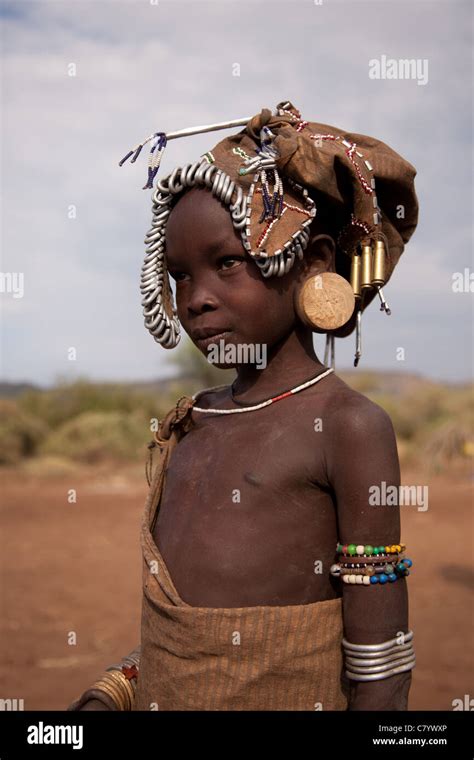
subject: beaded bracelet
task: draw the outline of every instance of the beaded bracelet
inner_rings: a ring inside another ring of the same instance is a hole
[[[355,568],[341,566],[340,569],[339,575],[359,574],[364,575],[371,576],[377,574],[385,573],[388,575],[394,572],[394,567],[390,565],[375,566],[377,567],[371,566],[363,567],[360,569],[353,569]],[[335,575],[337,573],[332,573]]]
[[[412,560],[408,558],[405,558],[396,564],[382,563],[378,566],[371,564],[356,568],[339,563],[332,565],[330,571],[331,575],[342,578],[343,582],[347,583],[369,585],[392,583],[410,574],[409,568],[413,565]]]
[[[404,558],[400,554],[396,553],[397,554],[386,554],[375,556],[359,556],[341,555],[338,560],[340,564],[342,564],[353,567],[361,567],[371,565],[385,564],[387,563],[394,564]]]
[[[341,575],[343,582],[351,584],[369,585],[382,584],[389,582],[394,583],[402,577],[394,573],[388,574],[382,573],[379,575],[368,576],[355,574],[345,575]]]
[[[406,546],[402,544],[381,546],[363,545],[353,544],[355,543],[347,544],[336,543],[336,552],[340,554],[352,556],[357,555],[361,556],[364,555],[369,556],[383,554],[390,554],[399,553],[405,551]]]
[[[401,558],[396,560],[386,560],[380,563],[350,563],[340,562],[336,564],[342,569],[348,570],[356,573],[368,570],[366,574],[373,574],[372,570],[375,572],[381,572],[385,569],[387,573],[396,572],[396,568],[401,573],[407,568],[411,567],[413,563],[409,558]]]
[[[393,559],[389,558],[385,559],[381,562],[344,562],[340,561],[336,563],[341,569],[348,570],[354,573],[357,573],[367,568],[373,568],[375,571],[380,572],[380,568],[388,567],[389,568],[388,572],[391,573],[396,566],[402,564],[403,558],[396,555]]]

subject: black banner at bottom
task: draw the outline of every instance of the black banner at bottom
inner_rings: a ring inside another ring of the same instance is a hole
[[[456,760],[471,760],[474,756],[471,713],[466,711],[446,712],[247,712],[83,712],[0,712],[0,760],[19,760],[25,757],[78,758],[113,757],[113,753],[127,753],[138,758],[184,749],[222,755],[234,751],[283,750],[291,744],[291,757],[298,755],[303,748],[320,757],[327,753],[349,757],[396,757],[406,753],[421,758],[452,758]]]

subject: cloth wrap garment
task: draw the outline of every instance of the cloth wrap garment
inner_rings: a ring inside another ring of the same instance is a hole
[[[157,460],[144,510],[141,533],[143,557],[143,586],[140,670],[133,710],[346,710],[348,702],[348,682],[343,673],[342,638],[342,598],[301,605],[230,608],[192,607],[180,597],[152,535],[166,479],[166,472],[173,449],[193,425],[189,412],[193,401],[184,395],[160,424],[155,440]]]

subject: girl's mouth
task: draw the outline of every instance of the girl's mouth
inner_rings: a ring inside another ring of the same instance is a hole
[[[225,340],[231,333],[228,331],[219,334],[200,339],[196,339],[196,343],[200,349],[205,350],[211,345],[214,344],[218,345],[220,340]]]

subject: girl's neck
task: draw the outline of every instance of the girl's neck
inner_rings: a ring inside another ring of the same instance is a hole
[[[267,350],[267,364],[265,368],[261,369],[252,364],[240,365],[237,369],[237,376],[233,384],[233,393],[236,400],[248,403],[259,401],[263,398],[274,396],[304,382],[317,374],[324,369],[324,365],[319,360],[314,351],[312,334],[310,330],[299,331],[293,330],[289,335]]]

